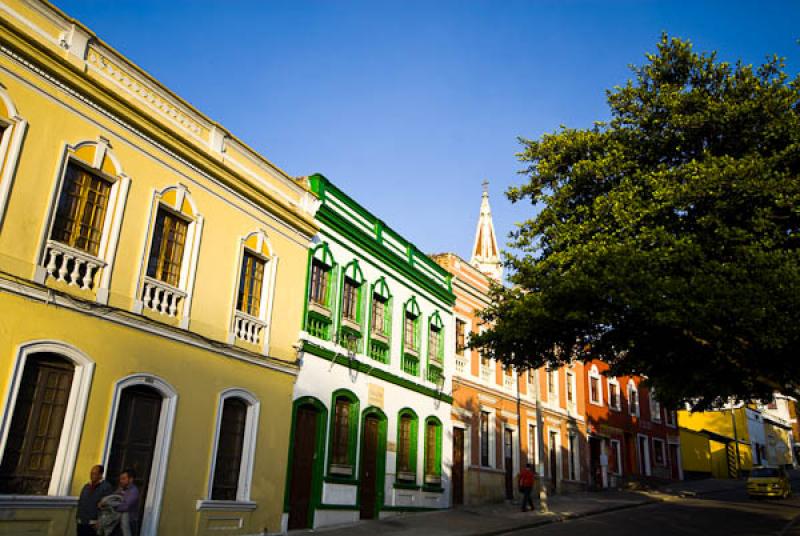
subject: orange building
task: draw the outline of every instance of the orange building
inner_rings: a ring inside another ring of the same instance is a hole
[[[515,481],[521,463],[533,463],[552,491],[582,489],[588,477],[586,462],[588,458],[584,409],[583,364],[579,363],[553,371],[543,370],[516,372],[467,348],[470,333],[482,330],[476,312],[488,306],[490,284],[502,282],[502,269],[489,205],[488,192],[484,191],[472,257],[469,262],[452,253],[434,255],[433,259],[453,275],[453,290],[456,296],[455,315],[455,365],[452,390],[453,399],[452,412],[453,441],[452,498],[454,505],[511,500],[517,492]],[[540,412],[537,419],[537,398]]]
[[[635,376],[607,376],[608,365],[598,359],[585,364],[585,376],[584,380],[589,451],[589,482],[594,488],[616,487],[627,481],[651,478],[660,479],[683,479],[680,452],[680,435],[678,431],[676,412],[662,406],[652,392],[643,383],[642,378]]]

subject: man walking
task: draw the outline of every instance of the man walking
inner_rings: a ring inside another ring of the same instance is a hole
[[[119,488],[114,492],[122,497],[120,504],[115,507],[116,511],[122,514],[118,528],[119,532],[114,533],[126,536],[138,536],[139,512],[139,492],[138,487],[133,483],[137,473],[131,468],[123,470],[119,477]]]
[[[522,495],[522,510],[523,512],[527,511],[527,506],[530,505],[531,510],[534,510],[534,506],[531,495],[534,484],[534,475],[531,464],[528,464],[521,469],[518,479],[519,490]]]
[[[90,481],[83,488],[79,497],[76,519],[77,523],[77,536],[96,536],[96,529],[98,517],[98,503],[105,497],[112,493],[112,488],[110,484],[103,479],[104,469],[103,465],[94,465],[90,471]]]

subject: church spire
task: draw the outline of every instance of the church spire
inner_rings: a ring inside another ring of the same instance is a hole
[[[470,264],[486,275],[498,281],[502,280],[503,268],[500,259],[494,230],[489,202],[488,185],[488,181],[484,180],[482,184],[483,190],[479,219]]]

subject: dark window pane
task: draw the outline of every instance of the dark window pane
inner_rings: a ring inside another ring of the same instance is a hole
[[[148,276],[157,279],[175,287],[179,286],[181,266],[188,227],[187,222],[160,206],[156,217],[147,271]]]
[[[2,463],[0,467],[0,494],[47,495],[63,426],[65,413],[71,388],[74,366],[57,355],[45,354],[35,354],[27,360],[16,402]]]
[[[98,252],[111,188],[111,184],[103,178],[93,175],[75,163],[68,163],[61,193],[56,210],[56,215],[51,236],[54,240],[96,256]]]
[[[236,398],[228,398],[224,402],[217,449],[212,494],[212,500],[236,500],[244,445],[244,441],[247,413],[247,405],[243,400]]]
[[[348,449],[349,445],[350,427],[350,419],[351,401],[343,397],[337,397],[335,407],[335,414],[333,434],[333,446],[332,463],[338,465],[350,465]]]
[[[245,250],[241,269],[239,290],[237,304],[237,309],[250,315],[255,317],[259,317],[260,312],[260,305],[265,264],[263,260],[250,253]]]

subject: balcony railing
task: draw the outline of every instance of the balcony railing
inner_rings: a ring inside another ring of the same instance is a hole
[[[464,358],[462,357],[456,357],[455,364],[455,370],[457,374],[464,374],[465,372],[466,366],[466,362]]]
[[[416,357],[405,352],[402,358],[401,363],[401,367],[403,371],[409,374],[416,376],[419,374],[419,359]]]
[[[481,377],[482,381],[489,383],[491,379],[491,368],[487,366],[481,366]]]
[[[97,290],[96,275],[106,266],[105,262],[84,252],[52,240],[47,240],[44,266],[48,275],[60,282],[86,290]]]
[[[248,343],[257,345],[261,344],[263,332],[266,326],[265,322],[242,311],[236,310],[234,313],[234,333],[235,337]]]
[[[145,276],[144,281],[144,287],[142,295],[143,308],[171,317],[176,317],[181,306],[187,295],[185,292],[161,281]]]

